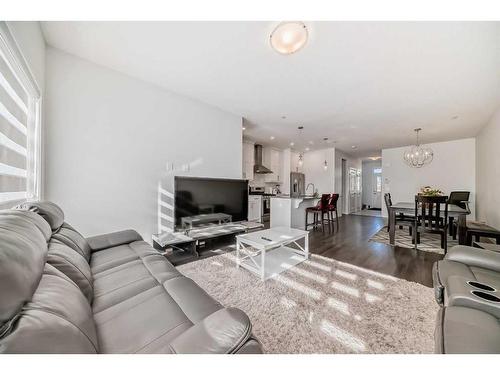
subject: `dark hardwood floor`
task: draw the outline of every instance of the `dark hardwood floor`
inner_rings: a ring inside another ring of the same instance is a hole
[[[339,220],[340,230],[333,235],[327,231],[310,231],[309,242],[310,252],[316,254],[393,276],[422,284],[431,287],[432,283],[432,264],[438,260],[442,259],[442,255],[427,252],[417,251],[408,248],[394,247],[380,243],[368,241],[372,236],[384,226],[384,218],[356,215],[343,215]]]
[[[372,236],[384,226],[384,218],[356,215],[344,215],[339,218],[340,229],[333,234],[329,233],[327,229],[324,233],[320,230],[314,231],[310,229],[309,242],[309,248],[311,253],[319,255],[375,271],[422,284],[432,288],[432,266],[435,261],[442,259],[442,255],[427,252],[417,251],[408,248],[394,247],[380,243],[368,241]],[[168,259],[176,266],[234,250],[235,236],[225,236],[214,240],[204,249],[200,249],[200,257],[196,258],[182,253],[173,253]]]

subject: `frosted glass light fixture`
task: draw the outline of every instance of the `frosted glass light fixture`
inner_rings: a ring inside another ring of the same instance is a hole
[[[286,55],[294,53],[304,47],[308,39],[308,31],[306,26],[303,22],[297,21],[292,21],[288,22],[282,22],[274,29],[270,36],[270,44],[278,53]]]
[[[420,146],[419,139],[419,132],[423,129],[419,128],[413,129],[416,133],[416,144],[409,149],[404,152],[404,161],[410,166],[416,168],[420,168],[432,162],[433,158],[433,151],[431,148],[425,147]]]
[[[327,151],[325,151],[325,158],[324,165],[323,167],[325,171],[328,169],[328,164],[326,158],[327,160]],[[325,146],[327,146],[328,138],[326,137],[324,138],[323,139],[323,140],[325,144]]]

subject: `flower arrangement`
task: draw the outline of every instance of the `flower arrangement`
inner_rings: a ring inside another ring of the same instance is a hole
[[[425,186],[420,189],[419,195],[428,196],[440,196],[444,195],[443,191],[439,190],[440,189],[435,189],[429,186]]]

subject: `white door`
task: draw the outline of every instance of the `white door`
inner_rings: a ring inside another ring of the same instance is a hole
[[[373,192],[372,193],[372,198],[371,207],[376,208],[381,208],[382,194],[382,169],[380,168],[375,168],[374,167],[372,176],[373,180],[372,185]]]

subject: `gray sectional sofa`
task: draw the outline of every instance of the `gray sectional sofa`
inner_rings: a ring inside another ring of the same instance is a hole
[[[261,353],[261,346],[253,336],[251,323],[246,313],[234,308],[225,308],[212,298],[192,280],[183,276],[160,254],[142,239],[137,232],[130,230],[85,239],[64,220],[64,214],[58,206],[50,202],[26,203],[16,209],[0,211],[0,353]]]
[[[456,246],[449,250],[444,259],[434,264],[433,273],[434,286],[436,298],[441,307],[438,315],[435,336],[435,348],[437,353],[500,353],[500,252],[492,251],[465,246]]]

